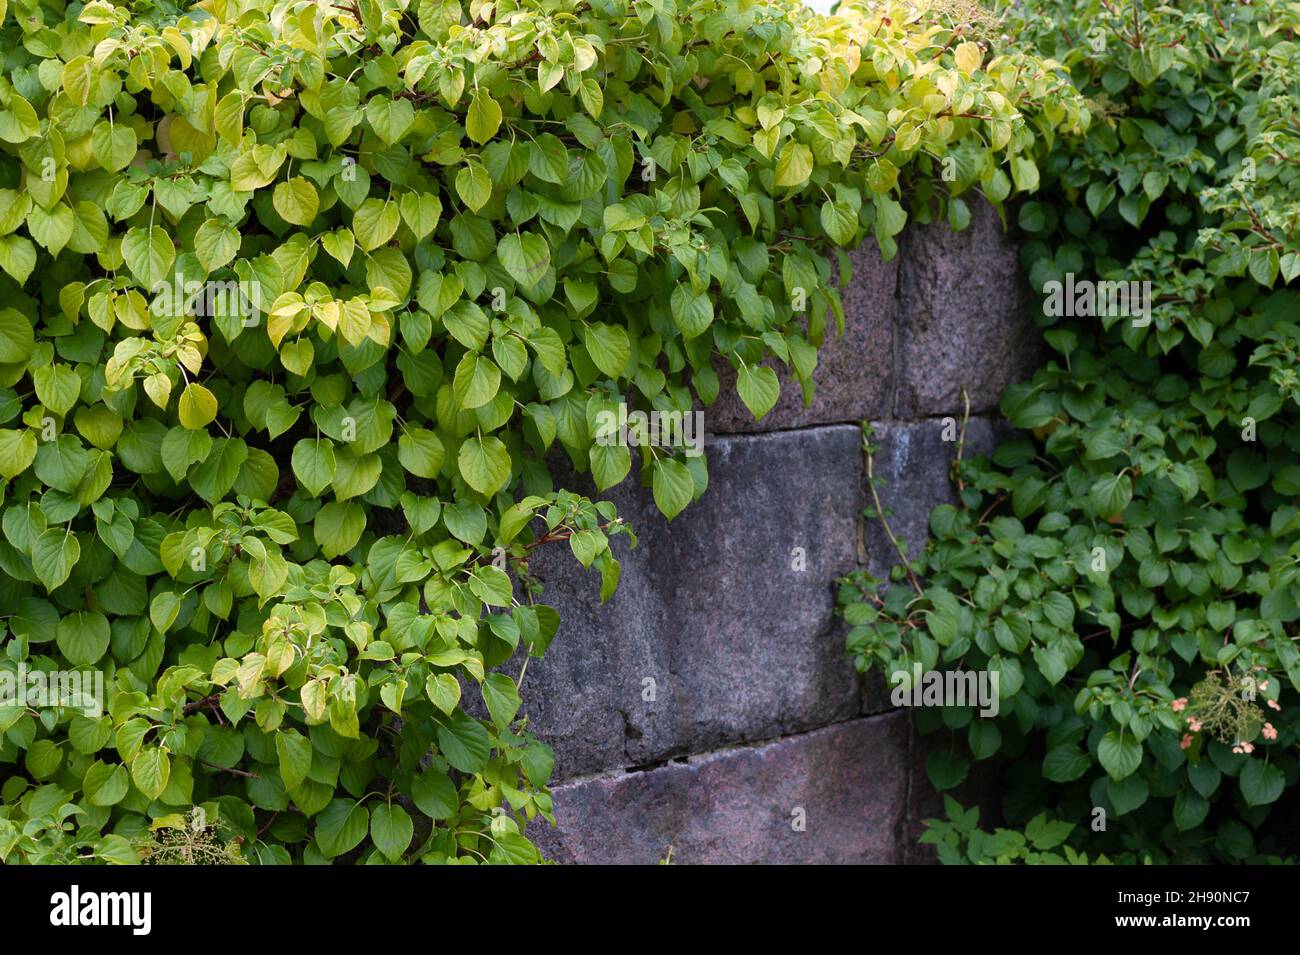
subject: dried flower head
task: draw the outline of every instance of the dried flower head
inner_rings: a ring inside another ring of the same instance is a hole
[[[1224,744],[1232,744],[1234,752],[1249,753],[1253,748],[1249,742],[1256,738],[1265,724],[1262,708],[1256,704],[1254,693],[1245,693],[1240,689],[1248,682],[1251,689],[1255,686],[1254,673],[1245,673],[1246,681],[1226,669],[1208,671],[1203,679],[1193,687],[1189,695],[1186,713],[1189,727],[1194,732],[1203,729]]]

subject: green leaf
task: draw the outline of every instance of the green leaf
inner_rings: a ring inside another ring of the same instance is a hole
[[[65,582],[80,557],[80,546],[76,536],[62,527],[54,527],[46,530],[37,538],[33,546],[32,561],[37,578],[43,583],[48,591],[53,591]]]
[[[479,306],[472,302],[457,302],[443,316],[443,322],[448,331],[455,340],[468,349],[477,351],[483,348],[487,341],[489,330],[489,323],[487,317]]]
[[[1129,733],[1118,733],[1112,730],[1103,737],[1098,746],[1098,759],[1112,780],[1119,781],[1132,774],[1140,765],[1143,755],[1143,746]]]
[[[600,371],[612,378],[618,378],[624,375],[631,353],[631,347],[626,331],[622,327],[597,323],[591,323],[583,327],[584,344],[593,362]]]
[[[491,739],[486,729],[477,721],[461,711],[457,711],[438,724],[436,735],[442,755],[453,768],[465,773],[478,773],[484,769],[491,751]]]
[[[474,142],[481,144],[488,142],[497,132],[502,122],[502,111],[500,106],[485,89],[475,87],[466,118],[465,128],[468,135]]]
[[[372,96],[367,102],[365,113],[367,120],[378,136],[389,146],[399,141],[410,128],[415,118],[415,110],[410,101],[404,98],[392,99],[381,96]]]
[[[598,490],[603,491],[622,482],[630,472],[631,464],[631,456],[629,448],[621,445],[595,443],[589,450],[589,459]]]
[[[35,269],[37,258],[36,247],[25,237],[17,235],[0,236],[0,267],[21,285],[25,283]]]
[[[181,596],[175,592],[163,590],[156,593],[150,603],[149,617],[158,632],[165,635],[177,618],[181,605]]]
[[[65,416],[75,404],[81,392],[82,382],[78,374],[66,365],[58,364],[42,365],[32,374],[37,397],[46,408],[60,416]]]
[[[370,816],[365,806],[350,799],[339,798],[332,801],[318,816],[315,831],[315,841],[325,859],[332,859],[351,851],[365,838],[370,825]]]
[[[940,750],[929,753],[926,759],[926,768],[929,779],[936,790],[941,791],[954,788],[965,780],[969,772],[969,761],[958,753]]]
[[[1033,658],[1043,676],[1053,687],[1062,680],[1070,667],[1062,650],[1056,644],[1043,647],[1034,647],[1032,651]]]
[[[513,602],[513,585],[508,575],[504,571],[492,566],[483,566],[475,569],[471,574],[468,585],[472,593],[486,604],[498,607],[510,607]]]
[[[444,445],[434,432],[423,428],[413,427],[407,429],[398,439],[398,460],[409,473],[419,477],[430,479],[436,478],[441,471],[445,454]]]
[[[776,160],[774,185],[778,187],[798,187],[808,180],[814,167],[813,155],[810,149],[801,143],[787,142]]]
[[[461,694],[460,686],[454,675],[447,673],[436,673],[429,675],[426,681],[425,692],[430,701],[446,714],[451,714],[459,703]]]
[[[1045,595],[1043,599],[1043,611],[1047,620],[1060,630],[1067,631],[1072,630],[1075,613],[1074,601],[1067,594],[1059,592],[1052,592]]]
[[[1175,823],[1180,831],[1187,831],[1195,828],[1203,822],[1209,813],[1210,805],[1209,801],[1194,790],[1188,789],[1180,789],[1175,796],[1172,815]]]
[[[318,497],[334,480],[338,468],[333,443],[326,439],[303,438],[295,444],[291,459],[292,470],[301,487],[313,497]]]
[[[840,245],[850,245],[857,236],[858,222],[857,214],[850,207],[826,200],[821,209],[820,218],[823,229],[834,242]]]
[[[503,267],[519,285],[527,289],[531,289],[546,276],[551,264],[550,248],[547,242],[541,236],[531,233],[516,234],[511,233],[502,237],[497,246],[497,255]]]
[[[1048,752],[1043,762],[1043,777],[1054,782],[1071,782],[1081,777],[1092,766],[1092,762],[1087,755],[1076,746],[1071,744],[1063,744],[1055,747]]]
[[[461,475],[473,489],[486,496],[491,496],[504,486],[510,477],[512,466],[510,453],[501,440],[493,436],[468,438],[462,443],[458,456],[458,468]]]
[[[195,233],[194,240],[194,252],[204,270],[210,273],[229,263],[239,251],[241,238],[237,229],[220,218],[212,218],[204,221]]]
[[[90,463],[89,456],[80,442],[70,434],[62,434],[54,441],[45,441],[39,445],[35,460],[35,471],[38,478],[47,484],[69,494],[74,493],[88,470]]]
[[[25,362],[31,357],[35,342],[32,325],[22,313],[12,308],[0,309],[0,364],[8,364]]]
[[[1046,813],[1040,813],[1026,826],[1025,836],[1037,851],[1048,851],[1064,843],[1070,834],[1075,828],[1075,824],[1059,820],[1048,821]]]
[[[346,268],[350,262],[355,248],[355,237],[350,229],[343,228],[330,232],[321,234],[319,238],[323,249]]]
[[[1285,776],[1282,769],[1260,757],[1247,759],[1239,778],[1240,789],[1247,804],[1251,806],[1261,806],[1273,803],[1281,796],[1286,784]]]
[[[94,127],[91,137],[91,149],[94,156],[101,166],[110,173],[122,170],[134,159],[138,146],[134,130],[129,126],[102,120]]]
[[[400,203],[400,211],[403,220],[417,239],[422,239],[434,231],[441,216],[442,204],[437,196],[427,193],[408,192],[402,196]]]
[[[293,790],[306,778],[311,769],[313,760],[313,747],[311,741],[295,729],[281,728],[275,735],[275,746],[278,758],[281,778],[286,789]]]
[[[323,556],[331,560],[349,551],[358,543],[366,525],[366,511],[359,505],[350,501],[344,502],[334,501],[323,506],[317,514],[314,523],[314,538],[321,548]]]
[[[95,806],[112,806],[124,799],[129,792],[130,780],[126,767],[120,764],[107,764],[98,760],[90,766],[82,780],[82,788],[89,803]]]
[[[780,392],[780,386],[776,373],[769,367],[756,365],[742,364],[737,373],[737,391],[743,402],[757,420],[761,420],[776,405]]]
[[[453,379],[452,390],[458,404],[465,410],[478,408],[488,403],[498,392],[501,378],[500,371],[493,361],[487,358],[472,352],[467,352],[458,364]]]
[[[1149,797],[1149,787],[1147,783],[1140,775],[1130,775],[1121,781],[1111,779],[1107,780],[1107,794],[1117,816],[1124,815],[1141,807]]]
[[[1011,161],[1011,168],[1012,178],[1018,190],[1027,192],[1036,190],[1039,184],[1039,172],[1036,164],[1031,158],[1024,156],[1016,156]]]
[[[679,284],[674,287],[671,297],[671,313],[684,338],[689,339],[696,338],[709,328],[714,318],[714,311],[712,301],[706,293],[694,293],[687,285]]]
[[[529,162],[528,170],[540,180],[558,185],[564,182],[569,170],[569,156],[564,142],[551,133],[543,133],[535,138],[530,145]]]
[[[485,678],[482,688],[482,696],[494,723],[501,729],[508,729],[522,703],[516,684],[510,677],[500,673],[491,673]]]
[[[1093,507],[1100,516],[1107,518],[1122,514],[1132,498],[1133,489],[1132,480],[1126,472],[1115,475],[1105,475],[1094,482],[1089,491],[1089,498]]]
[[[397,861],[409,847],[414,834],[413,822],[402,806],[382,804],[375,807],[371,814],[370,827],[372,840],[381,853],[391,861]]]
[[[351,229],[357,243],[363,251],[369,252],[386,244],[396,232],[401,220],[398,204],[391,201],[370,198],[362,202],[354,214]]]
[[[32,743],[26,752],[24,759],[24,768],[37,780],[47,779],[55,774],[62,763],[63,757],[62,751],[51,739],[42,739]]]
[[[458,171],[455,178],[455,189],[461,200],[472,212],[476,212],[486,204],[492,194],[492,182],[490,174],[480,163],[470,161]]]
[[[243,130],[244,93],[239,90],[233,90],[217,101],[215,111],[215,130],[225,140],[232,145],[238,145],[242,138]]]
[[[36,433],[28,429],[20,430],[0,429],[0,476],[11,479],[22,473],[35,459],[37,451]]]
[[[56,257],[72,237],[76,221],[76,217],[71,206],[58,202],[52,209],[47,210],[38,205],[33,208],[27,218],[28,232],[38,243]]]
[[[130,229],[122,240],[121,251],[128,267],[136,279],[147,289],[152,289],[171,280],[170,272],[176,257],[175,247],[166,230],[159,226],[151,226],[147,228],[139,227]]]
[[[185,388],[179,400],[178,413],[180,424],[185,428],[193,430],[203,429],[216,418],[218,407],[217,399],[214,394],[204,386],[196,382],[190,382]]]
[[[171,762],[166,752],[160,746],[145,744],[131,761],[131,777],[137,789],[149,800],[157,799],[167,787],[171,774]]]
[[[677,460],[664,458],[656,461],[653,467],[652,484],[652,493],[657,507],[670,521],[690,503],[694,494],[694,481],[687,467]]]
[[[459,802],[456,787],[445,773],[429,770],[419,774],[411,783],[412,800],[420,811],[434,820],[445,820],[453,818],[456,814]]]
[[[308,225],[315,220],[319,209],[319,196],[315,187],[310,181],[302,177],[295,177],[277,184],[273,192],[273,205],[279,215],[289,223],[304,226]]]

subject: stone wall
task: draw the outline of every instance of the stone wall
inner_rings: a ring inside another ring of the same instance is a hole
[[[843,630],[833,616],[835,579],[863,564],[884,575],[893,555],[884,534],[861,517],[867,494],[859,421],[873,421],[881,449],[875,467],[896,533],[916,549],[924,543],[930,509],[953,495],[947,476],[956,444],[944,441],[944,417],[961,417],[963,386],[972,401],[967,453],[991,449],[995,442],[997,399],[1008,384],[1031,373],[1040,357],[1014,250],[994,210],[980,206],[968,230],[955,234],[943,223],[906,232],[897,259],[884,264],[872,245],[856,252],[844,334],[822,348],[814,404],[803,409],[798,385],[784,374],[781,402],[763,422],[755,422],[724,381],[723,397],[705,413],[710,488],[671,524],[656,511],[648,491],[629,482],[607,493],[638,532],[639,546],[614,545],[623,567],[619,591],[602,608],[595,574],[582,574],[565,551],[545,553],[533,562],[563,623],[545,658],[529,663],[524,694],[533,728],[556,749],[555,827],[536,821],[530,830],[550,859],[581,863],[655,863],[669,853],[679,863],[900,862],[924,860],[915,843],[919,818],[936,810],[908,713],[892,709],[878,675],[861,681],[845,655]]]

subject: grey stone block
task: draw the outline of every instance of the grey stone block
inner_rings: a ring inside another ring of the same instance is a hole
[[[899,863],[902,859],[901,837],[906,825],[909,770],[909,722],[905,713],[857,719],[767,744],[697,756],[648,771],[599,777],[562,784],[553,790],[557,828],[536,819],[528,829],[547,857],[563,863],[654,864],[672,851],[672,861],[685,864]],[[798,810],[803,810],[804,830],[794,828]]]
[[[913,559],[922,552],[929,537],[929,514],[940,503],[957,503],[957,491],[949,476],[957,447],[956,436],[960,435],[960,419],[954,416],[907,423],[876,423],[872,443],[878,447],[873,466],[882,506],[893,514],[887,518],[892,531]],[[868,570],[883,580],[899,558],[878,520],[868,520],[864,532]],[[990,453],[1009,433],[1008,429],[987,419],[972,417],[967,423],[964,454],[967,458]]]
[[[849,425],[794,432],[717,438],[706,443],[710,475],[710,490],[669,525],[656,510],[649,491],[629,481],[605,494],[636,529],[640,546],[629,551],[620,539],[613,546],[623,565],[620,586],[608,605],[599,606],[597,575],[583,573],[564,548],[541,548],[531,567],[547,584],[542,599],[560,611],[560,630],[544,658],[530,662],[523,693],[532,728],[556,749],[557,779],[603,770],[651,764],[671,756],[800,731],[854,715],[859,709],[857,676],[845,655],[843,631],[833,614],[835,579],[856,567],[863,492],[860,430]]]
[[[968,390],[972,412],[993,410],[1008,384],[1028,378],[1042,362],[1042,339],[1030,316],[1030,296],[1018,264],[1016,247],[1004,230],[996,211],[984,201],[971,202],[972,220],[967,229],[955,234],[945,221],[907,230],[900,246],[898,386],[894,416],[904,419],[961,412],[961,387]]]
[[[874,241],[868,240],[852,253],[853,276],[849,285],[841,291],[845,312],[844,335],[837,335],[834,318],[828,318],[825,338],[813,377],[815,388],[812,405],[803,407],[802,388],[792,371],[776,358],[764,362],[778,372],[782,394],[773,410],[758,422],[735,394],[735,370],[725,360],[719,359],[720,392],[718,400],[704,412],[709,429],[719,433],[741,433],[782,430],[820,424],[851,423],[887,415],[893,390],[894,336],[898,258],[885,264]]]

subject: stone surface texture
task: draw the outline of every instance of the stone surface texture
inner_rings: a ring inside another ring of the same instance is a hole
[[[562,626],[545,657],[529,664],[525,697],[534,729],[555,748],[557,773],[562,778],[608,768],[645,765],[670,757],[804,730],[851,716],[857,710],[857,677],[845,660],[843,633],[833,615],[835,579],[856,568],[858,527],[864,505],[859,428],[833,426],[797,432],[715,438],[704,445],[711,477],[708,492],[669,524],[656,510],[649,492],[630,481],[608,493],[639,536],[635,550],[616,540],[615,551],[623,565],[619,589],[605,606],[598,604],[598,575],[582,573],[564,549],[545,551],[532,567],[548,584],[542,597],[558,609]]]
[[[909,722],[903,713],[847,721],[757,746],[727,749],[642,772],[603,776],[566,783],[554,789],[557,829],[535,822],[530,831],[549,858],[565,863],[654,864],[671,853],[672,862],[687,864],[895,863],[903,861],[901,836],[906,825],[910,768],[908,742]]]
[[[1041,339],[1030,316],[1029,290],[1019,270],[1016,247],[1006,233],[996,211],[984,202],[972,203],[972,221],[966,229],[955,234],[945,221],[906,230],[900,246],[898,356],[895,416],[905,419],[960,413],[963,406],[961,391],[965,386],[975,413],[994,410],[1007,385],[1030,376],[1041,362]]]
[[[1012,246],[992,208],[980,204],[967,231],[953,235],[945,223],[908,229],[895,262],[883,264],[874,249],[854,253],[855,278],[845,291],[846,332],[824,346],[816,377],[818,398],[805,410],[795,381],[784,375],[781,403],[761,422],[754,422],[726,378],[721,398],[705,414],[710,487],[704,497],[667,523],[634,478],[605,493],[640,536],[638,548],[614,541],[623,569],[617,594],[601,607],[598,574],[582,571],[565,548],[541,548],[531,563],[562,623],[545,659],[531,661],[522,693],[532,728],[555,748],[555,829],[536,819],[529,829],[549,858],[570,863],[656,863],[669,852],[680,863],[881,863],[933,861],[933,852],[916,844],[923,818],[942,813],[942,799],[928,787],[923,763],[931,741],[915,737],[911,713],[893,708],[881,673],[859,678],[844,651],[844,629],[833,613],[836,578],[862,566],[883,578],[897,557],[877,522],[862,521],[869,494],[859,421],[872,421],[879,492],[894,531],[914,555],[925,545],[931,508],[957,499],[950,478],[966,388],[972,405],[963,454],[987,453],[1010,433],[994,412],[1004,386],[1033,372],[1040,351]],[[996,766],[983,762],[961,799],[994,805]],[[581,477],[561,483],[582,490]]]

